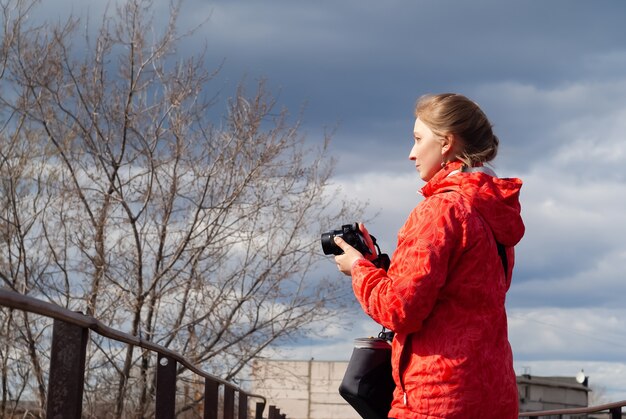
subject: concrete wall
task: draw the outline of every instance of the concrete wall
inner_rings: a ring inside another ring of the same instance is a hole
[[[257,361],[253,364],[252,381],[252,392],[266,396],[269,404],[274,405],[280,409],[281,413],[285,413],[289,419],[359,419],[360,417],[345,401],[337,392],[347,366],[347,362],[312,361]]]

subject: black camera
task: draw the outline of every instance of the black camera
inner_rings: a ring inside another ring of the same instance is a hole
[[[347,224],[342,226],[341,230],[335,230],[321,234],[321,243],[324,254],[329,255],[329,254],[340,255],[344,253],[342,249],[334,242],[334,237],[340,237],[349,244],[364,255],[372,253],[367,244],[356,222],[352,224]]]
[[[340,255],[344,253],[342,249],[334,243],[334,237],[340,237],[363,255],[371,255],[372,251],[368,246],[359,228],[357,223],[347,224],[342,226],[341,230],[334,230],[321,234],[321,243],[324,254],[329,255],[329,254]],[[370,235],[371,240],[377,251],[376,258],[372,261],[376,267],[388,270],[390,264],[390,260],[388,254],[382,254],[374,236]]]

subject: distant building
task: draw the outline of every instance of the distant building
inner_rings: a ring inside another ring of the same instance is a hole
[[[290,419],[360,419],[359,415],[352,409],[338,393],[338,389],[348,364],[347,361],[317,361],[259,360],[254,362],[251,377],[253,393],[266,395],[270,404],[277,406]],[[520,401],[520,411],[531,411],[583,407],[587,406],[589,389],[585,383],[578,383],[574,377],[543,377],[523,375],[517,378]],[[564,415],[558,419],[577,419],[581,417]]]
[[[520,412],[526,412],[544,410],[550,410],[570,408],[579,408],[588,406],[588,392],[590,391],[586,380],[581,383],[576,380],[576,377],[542,377],[526,374],[517,377],[517,381],[520,404]],[[561,415],[554,417],[558,419],[570,419],[587,418],[587,415]],[[550,419],[543,416],[542,419]]]
[[[311,361],[282,361],[264,360],[254,362],[252,370],[252,393],[261,394],[267,397],[270,404],[275,405],[290,419],[360,419],[359,415],[345,401],[337,392],[346,369],[348,362]]]

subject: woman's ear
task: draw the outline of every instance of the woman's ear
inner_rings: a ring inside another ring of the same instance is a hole
[[[458,136],[454,133],[450,133],[445,135],[442,139],[442,155],[447,156],[445,155],[449,155],[456,156],[459,152],[459,150],[462,146],[461,142]]]

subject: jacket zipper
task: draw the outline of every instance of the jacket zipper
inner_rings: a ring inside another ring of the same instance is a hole
[[[403,396],[403,402],[404,406],[408,406],[408,395],[405,388],[404,383],[403,376],[405,367],[408,360],[406,356],[410,357],[410,353],[407,348],[411,343],[412,334],[408,334],[405,338],[400,355],[399,359],[398,370],[400,384],[400,388],[402,392]]]

